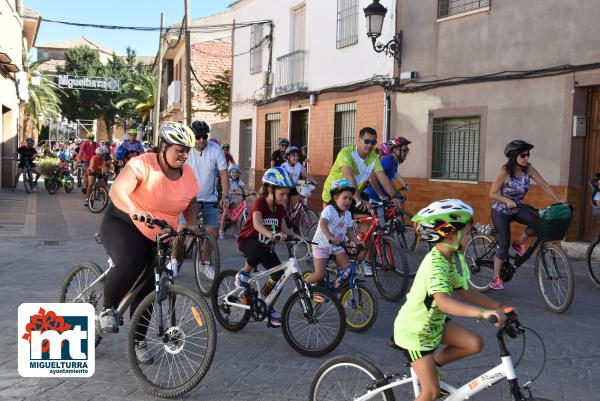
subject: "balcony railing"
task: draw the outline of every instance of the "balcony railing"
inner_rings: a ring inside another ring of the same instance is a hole
[[[173,81],[168,85],[167,96],[167,110],[175,106],[176,107],[181,105],[181,81]]]
[[[275,95],[282,95],[295,92],[303,92],[308,90],[308,85],[305,79],[305,74],[307,55],[307,51],[303,50],[298,50],[278,58],[277,59],[277,79],[275,89]]]

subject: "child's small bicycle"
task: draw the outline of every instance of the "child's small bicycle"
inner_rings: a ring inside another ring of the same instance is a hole
[[[246,219],[249,211],[247,198],[253,197],[257,194],[255,192],[247,193],[247,194],[242,190],[242,194],[233,194],[229,197],[239,196],[243,200],[235,205],[230,204],[229,211],[226,217],[224,229],[225,231],[232,226],[237,232],[239,234]],[[219,207],[221,215],[224,211]]]
[[[419,381],[412,367],[409,375],[399,373],[387,375],[383,375],[379,369],[371,363],[363,358],[351,356],[338,356],[324,363],[318,370],[313,378],[310,389],[309,396],[309,401],[334,400],[345,400],[364,401],[372,399],[391,401],[396,400],[392,388],[408,384],[412,386],[415,399],[421,392]],[[531,380],[522,387],[518,383],[515,366],[507,349],[505,340],[506,336],[514,338],[525,333],[526,328],[522,326],[517,317],[510,307],[505,310],[507,321],[498,329],[497,338],[501,363],[458,388],[452,386],[440,380],[440,388],[450,394],[444,401],[458,401],[470,399],[476,394],[488,388],[505,378],[509,384],[513,401],[550,401],[542,398],[532,398],[529,386],[535,379]],[[390,347],[397,349],[394,343],[390,340]],[[490,319],[490,323],[496,323],[495,316]]]
[[[67,193],[71,193],[74,187],[74,178],[67,172],[61,172],[58,166],[54,166],[52,171],[52,175],[45,183],[46,189],[50,195],[56,194],[58,190],[62,187],[64,187]]]

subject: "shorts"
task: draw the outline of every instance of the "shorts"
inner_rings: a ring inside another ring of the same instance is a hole
[[[81,162],[82,166],[82,169],[86,172],[89,167],[89,161],[83,161]]]
[[[437,350],[437,346],[435,349],[423,351],[424,350],[408,350],[399,346],[396,345],[395,348],[403,352],[408,361],[411,363],[428,355],[433,353]]]
[[[327,259],[332,255],[337,255],[337,254],[345,252],[344,248],[340,246],[334,246],[330,248],[326,248],[317,246],[318,245],[313,245],[312,247],[313,253],[313,257],[319,259]]]
[[[25,167],[26,162],[24,161],[19,161],[17,169],[24,169]],[[37,167],[37,165],[35,163],[31,162],[29,164],[31,169],[33,169]]]
[[[197,203],[198,213],[202,212],[204,223],[207,227],[215,228],[219,228],[220,225],[219,220],[220,213],[217,202],[208,202],[198,201]],[[180,214],[179,219],[180,224],[185,224],[186,221],[183,215],[184,214]]]
[[[239,246],[239,251],[247,258],[247,264],[254,268],[255,268],[261,263],[265,269],[268,270],[281,264],[280,260],[277,255],[270,246],[264,244],[254,238],[240,239]],[[281,270],[269,275],[275,281],[279,280],[284,272]]]

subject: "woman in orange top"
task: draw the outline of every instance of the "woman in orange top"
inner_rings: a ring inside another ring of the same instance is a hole
[[[100,233],[104,247],[116,266],[107,275],[104,286],[104,308],[99,317],[100,330],[102,334],[118,332],[116,308],[123,297],[132,287],[136,280],[151,263],[155,255],[155,235],[163,231],[156,227],[151,228],[137,220],[131,219],[134,214],[141,217],[164,220],[173,227],[177,227],[179,214],[183,213],[190,229],[198,232],[195,195],[199,190],[195,173],[186,163],[190,148],[194,146],[194,136],[190,129],[183,124],[167,122],[162,125],[159,132],[159,152],[143,154],[129,161],[112,186],[109,193],[111,201],[108,206],[103,219]],[[139,326],[136,331],[136,353],[140,363],[151,363],[152,359],[148,352],[144,339],[147,327]],[[130,307],[131,315],[145,296],[153,291],[154,280],[147,280],[146,286],[138,295]]]
[[[93,188],[95,178],[99,179],[99,187],[106,189],[106,186],[109,166],[108,165],[110,159],[109,148],[102,146],[96,149],[95,154],[89,161],[87,171],[87,175],[86,188],[90,188],[90,191],[84,191],[85,201],[84,206],[88,207],[91,196],[93,192],[91,188]]]

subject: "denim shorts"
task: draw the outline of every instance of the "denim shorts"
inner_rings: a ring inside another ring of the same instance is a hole
[[[219,211],[217,202],[201,202],[201,201],[197,203],[198,212],[202,212],[204,221],[204,223],[207,227],[218,228],[220,227],[219,218],[220,213]],[[186,221],[183,215],[184,214],[180,214],[179,219],[180,224],[185,224]]]

